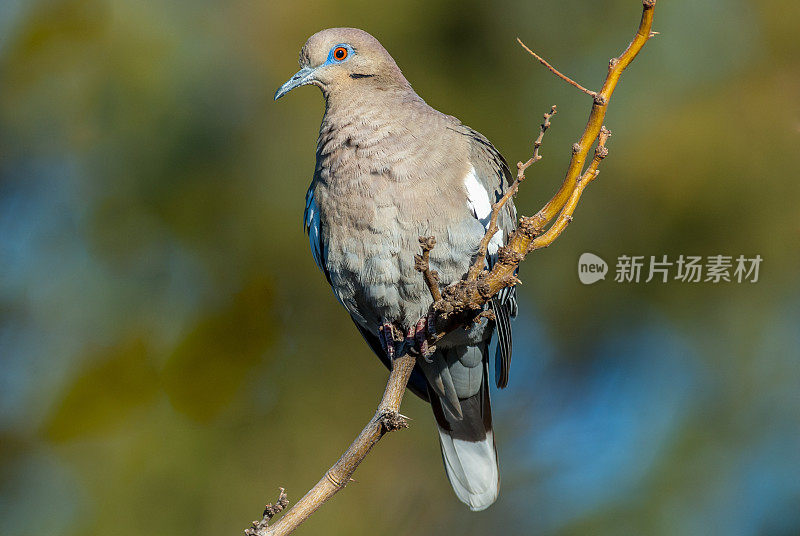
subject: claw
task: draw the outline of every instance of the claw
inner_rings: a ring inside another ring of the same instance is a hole
[[[393,361],[397,355],[398,350],[403,353],[407,351],[413,355],[422,357],[428,361],[435,350],[435,346],[431,346],[428,341],[429,336],[435,332],[435,328],[430,327],[434,316],[426,315],[415,324],[405,330],[405,334],[401,329],[395,327],[392,323],[385,321],[379,327],[379,340],[382,348],[389,360]]]
[[[414,354],[424,358],[428,361],[432,351],[428,343],[429,321],[428,315],[422,318],[412,327],[408,328],[405,342]]]
[[[412,341],[415,339],[416,333],[416,328],[414,327],[409,327],[407,330],[406,337],[407,342],[408,340]]]
[[[429,361],[429,345],[427,340],[428,326],[428,317],[426,316],[418,321],[415,327],[415,334],[414,338],[416,347],[422,357]]]

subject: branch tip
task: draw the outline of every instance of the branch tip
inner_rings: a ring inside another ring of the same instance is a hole
[[[441,300],[441,291],[439,285],[439,281],[438,272],[430,268],[430,251],[433,250],[436,244],[436,240],[434,236],[427,236],[429,237],[420,236],[419,241],[422,251],[422,255],[415,255],[415,269],[422,274],[434,302]]]
[[[555,75],[584,93],[592,97],[595,98],[597,93],[584,87],[574,80],[563,74],[544,59],[524,44],[518,36],[516,39],[519,44],[530,54]]]
[[[250,527],[243,532],[247,536],[268,536],[271,532],[268,526],[268,522],[276,515],[285,509],[289,503],[287,495],[284,488],[280,486],[278,500],[275,504],[270,503],[266,505],[261,520],[252,522]]]
[[[435,248],[436,242],[436,238],[433,236],[423,237],[425,236],[419,236],[419,242],[424,252],[425,251],[430,251]]]

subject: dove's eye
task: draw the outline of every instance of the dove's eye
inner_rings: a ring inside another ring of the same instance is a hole
[[[346,48],[342,46],[338,46],[333,50],[332,54],[333,58],[337,61],[342,61],[347,58],[349,52]]]

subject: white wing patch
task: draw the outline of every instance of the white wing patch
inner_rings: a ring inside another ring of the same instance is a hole
[[[477,178],[475,167],[471,167],[464,180],[468,198],[468,205],[474,216],[481,222],[485,229],[488,229],[492,206],[489,193]],[[498,230],[492,238],[488,246],[488,255],[495,255],[500,247],[503,245],[503,234]]]

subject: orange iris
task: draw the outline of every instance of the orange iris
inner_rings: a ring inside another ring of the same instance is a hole
[[[344,47],[338,47],[334,50],[333,55],[333,56],[337,61],[341,61],[343,60],[347,57],[348,53],[347,49]]]

